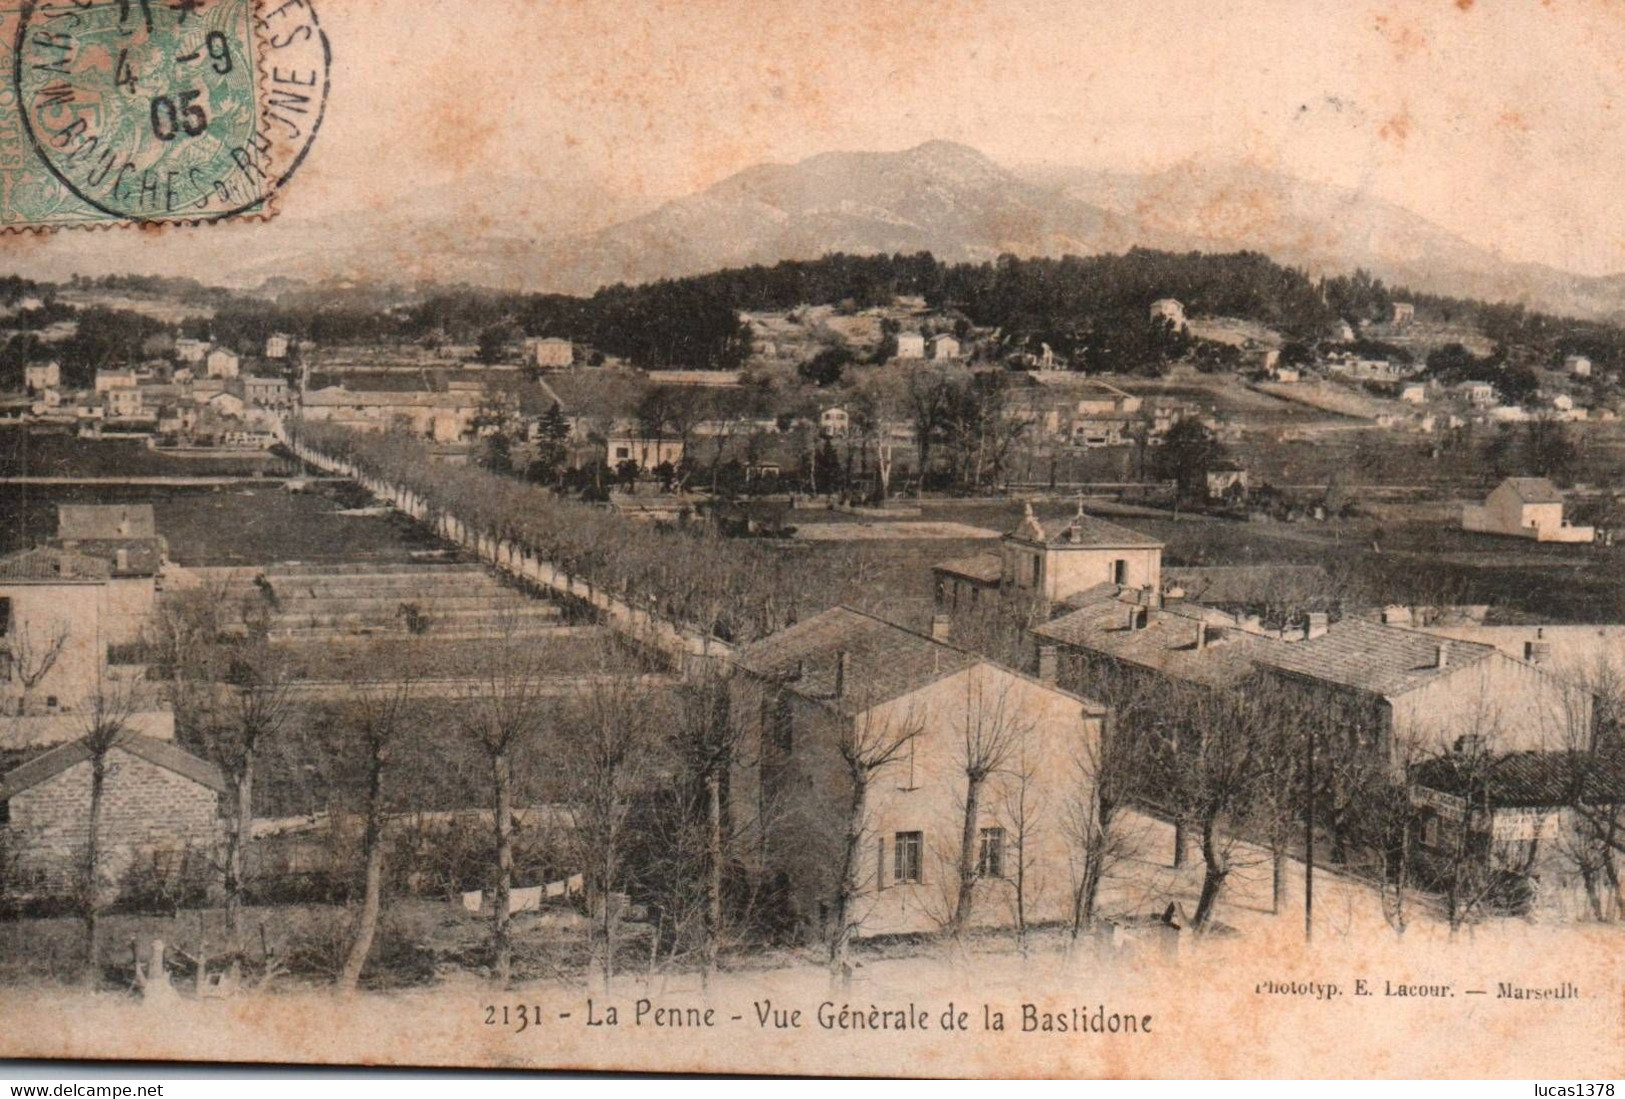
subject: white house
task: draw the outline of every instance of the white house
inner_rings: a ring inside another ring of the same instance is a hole
[[[193,364],[202,363],[208,354],[210,345],[207,341],[187,338],[180,338],[175,341],[175,354],[178,361]]]
[[[61,384],[59,363],[54,360],[42,363],[30,363],[25,366],[25,385],[28,390],[35,392],[58,388]]]
[[[569,340],[555,337],[529,338],[524,341],[526,356],[536,366],[541,368],[556,369],[566,368],[572,365],[574,357],[573,343]]]
[[[1414,304],[1407,302],[1396,302],[1392,302],[1391,324],[1394,328],[1409,326],[1414,320],[1415,316],[1415,309]]]
[[[290,345],[290,337],[285,334],[275,333],[267,338],[264,352],[266,359],[280,360],[286,358]]]
[[[117,388],[134,388],[138,384],[135,371],[131,368],[120,368],[118,369],[101,369],[96,372],[94,383],[94,389],[97,394],[104,394],[110,390]]]
[[[1427,398],[1426,386],[1420,382],[1404,385],[1400,392],[1399,399],[1405,403],[1420,404],[1425,403]]]
[[[1464,506],[1462,524],[1464,530],[1526,538],[1542,542],[1589,543],[1594,540],[1594,528],[1573,526],[1563,518],[1564,497],[1549,479],[1536,477],[1513,477],[1505,480],[1490,493],[1483,505]]]
[[[925,358],[925,339],[919,332],[900,332],[896,337],[896,352],[894,357],[899,360],[916,360]]]
[[[929,343],[930,358],[934,360],[950,360],[959,358],[961,354],[961,342],[952,335],[944,334],[933,336]]]
[[[1456,392],[1471,404],[1477,407],[1486,407],[1493,404],[1496,399],[1495,389],[1492,383],[1484,381],[1465,381],[1456,386]]]
[[[1106,707],[1055,686],[1052,675],[1029,676],[947,643],[940,618],[927,636],[846,607],[834,607],[739,650],[730,687],[747,744],[727,785],[729,818],[762,832],[746,837],[747,871],[782,891],[806,938],[936,932],[965,884],[970,886],[973,925],[1010,926],[1019,908],[1033,921],[1065,920],[1069,911],[1071,872],[1080,857],[1071,832],[1063,827],[1035,828],[1005,810],[1021,781],[1028,796],[1052,807],[1056,821],[1090,792],[1076,761],[1089,756],[1103,735]],[[965,737],[993,735],[1010,744],[1008,766],[982,781],[976,812],[966,821]],[[847,761],[857,753],[871,762],[859,786]],[[855,892],[843,915],[838,896],[843,875]],[[967,836],[972,847],[968,883],[959,856]],[[850,874],[842,874],[854,838],[862,846]]]
[[[214,347],[206,356],[206,370],[209,377],[234,378],[238,376],[240,371],[240,359],[237,354],[224,347]]]
[[[1564,358],[1563,366],[1564,371],[1577,377],[1589,377],[1592,370],[1592,363],[1588,356],[1580,355],[1569,355]]]
[[[823,411],[820,416],[820,434],[827,438],[845,437],[850,432],[850,417],[846,410],[840,407],[831,407]]]

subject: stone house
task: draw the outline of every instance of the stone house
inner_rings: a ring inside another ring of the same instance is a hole
[[[209,858],[220,836],[220,800],[232,791],[218,767],[164,741],[126,733],[109,752],[99,828],[103,888],[116,887],[134,864],[153,865],[162,873],[188,853]],[[13,895],[63,895],[76,890],[85,857],[92,778],[91,754],[82,738],[54,748],[0,776],[0,840],[8,854],[7,891]]]
[[[792,919],[810,936],[830,935],[855,804],[861,825],[854,874],[859,889],[852,916],[858,935],[930,932],[944,926],[959,888],[958,857],[964,822],[966,729],[1003,730],[1013,745],[1005,767],[982,788],[976,828],[974,924],[1008,926],[1014,921],[1017,877],[1025,881],[1028,921],[1064,919],[1067,910],[1073,853],[1065,829],[1052,827],[1022,835],[1010,812],[1011,783],[1026,781],[1029,794],[1062,811],[1087,790],[1076,763],[1102,736],[1105,707],[947,643],[940,620],[929,637],[846,607],[836,607],[745,647],[735,655],[732,711],[743,726],[745,749],[730,783],[730,816],[755,823],[749,868],[786,900]],[[842,750],[857,744],[903,743],[893,757],[873,772],[860,796]]]
[[[952,360],[960,358],[962,351],[960,341],[952,335],[940,334],[931,338],[929,342],[929,353],[932,360]]]
[[[1510,477],[1489,494],[1483,505],[1465,505],[1461,523],[1464,530],[1526,538],[1542,542],[1589,543],[1595,540],[1594,528],[1574,526],[1563,518],[1564,496],[1549,479],[1540,477]]]
[[[1050,530],[1037,520],[1029,503],[1021,522],[1001,540],[1002,584],[1009,591],[1030,592],[1052,603],[1100,583],[1112,583],[1124,587],[1160,590],[1163,543],[1122,526],[1084,514],[1081,503],[1074,517]]]
[[[274,333],[267,337],[264,352],[265,358],[275,360],[286,359],[290,346],[290,337],[282,333]]]
[[[916,360],[925,358],[925,338],[920,332],[900,332],[896,337],[896,352],[894,357],[899,360]]]
[[[113,505],[58,505],[58,532],[50,545],[101,559],[109,568],[104,635],[109,645],[122,645],[137,641],[155,609],[158,579],[167,556],[167,543],[158,533],[152,504],[117,504]]]
[[[1171,324],[1177,329],[1184,330],[1187,326],[1187,319],[1183,305],[1177,299],[1165,298],[1153,302],[1149,309],[1149,316],[1152,321],[1165,320]]]

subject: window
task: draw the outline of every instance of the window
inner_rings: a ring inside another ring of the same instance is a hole
[[[6,636],[10,633],[12,613],[12,600],[8,597],[2,597],[0,601],[0,636]]]
[[[0,683],[10,683],[13,678],[13,658],[11,653],[0,649]]]
[[[0,827],[7,827],[10,823],[10,812],[9,801],[4,800],[0,800]]]
[[[1128,583],[1128,562],[1122,559],[1118,559],[1113,562],[1112,571],[1112,582],[1117,585],[1124,586]]]
[[[915,832],[896,832],[894,842],[893,879],[897,884],[916,883],[922,881],[922,861],[923,833]]]
[[[1041,578],[1042,559],[1040,555],[1032,557],[1032,571],[1031,586],[1035,587],[1039,586]]]
[[[1004,877],[1004,858],[1005,830],[1001,827],[987,827],[981,829],[977,872],[979,877],[1000,878]]]

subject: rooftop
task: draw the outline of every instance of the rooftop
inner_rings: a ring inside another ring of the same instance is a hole
[[[1030,502],[1027,502],[1023,519],[1007,536],[1015,540],[1039,543],[1054,547],[1125,548],[1163,548],[1163,543],[1131,529],[1085,514],[1081,502],[1075,515],[1064,525],[1050,532],[1036,519]]]
[[[845,712],[854,713],[899,697],[979,663],[980,657],[854,609],[839,605],[747,646],[736,654],[735,663],[755,675],[783,681],[803,697],[828,701]],[[841,696],[836,695],[837,669],[842,652],[846,654],[847,668]]]
[[[18,552],[0,559],[0,581],[54,581],[69,580],[79,582],[103,581],[110,577],[110,568],[107,562],[84,554],[53,547],[44,546]]]
[[[1510,486],[1522,502],[1528,504],[1539,504],[1564,503],[1564,496],[1549,479],[1541,477],[1511,477],[1502,482],[1503,486]]]
[[[981,553],[942,561],[933,566],[933,571],[966,578],[977,582],[991,584],[998,583],[1002,577],[1003,566],[1001,557],[995,553]]]
[[[1486,797],[1492,808],[1522,808],[1552,807],[1582,803],[1616,803],[1625,799],[1625,757],[1616,752],[1608,755],[1566,751],[1520,751],[1491,760],[1449,756],[1428,760],[1414,767],[1410,776],[1417,785],[1460,797],[1470,794]]]
[[[117,740],[115,747],[211,789],[220,794],[227,794],[231,789],[218,767],[183,750],[168,742],[126,733]],[[90,759],[91,752],[82,738],[45,752],[0,777],[0,802],[5,801],[60,774],[75,765]]]
[[[1388,697],[1401,695],[1496,655],[1496,650],[1491,646],[1462,641],[1447,641],[1421,633],[1357,619],[1342,619],[1320,637],[1274,648],[1260,663],[1297,676],[1337,684]],[[1447,663],[1439,667],[1440,645],[1447,646]]]
[[[1036,627],[1033,632],[1039,638],[1103,655],[1185,681],[1209,687],[1231,687],[1248,678],[1265,655],[1282,647],[1281,643],[1205,621],[1201,617],[1166,609],[1140,606],[1125,599],[1125,594],[1097,592],[1093,600],[1079,609]],[[1130,615],[1144,614],[1144,624],[1130,628]]]

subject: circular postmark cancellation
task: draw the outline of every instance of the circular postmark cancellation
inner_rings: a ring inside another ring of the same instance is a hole
[[[105,215],[133,222],[214,221],[239,215],[269,213],[272,198],[300,167],[320,129],[327,101],[331,50],[309,0],[23,0],[14,43],[12,85],[24,131],[41,162],[73,196]]]

